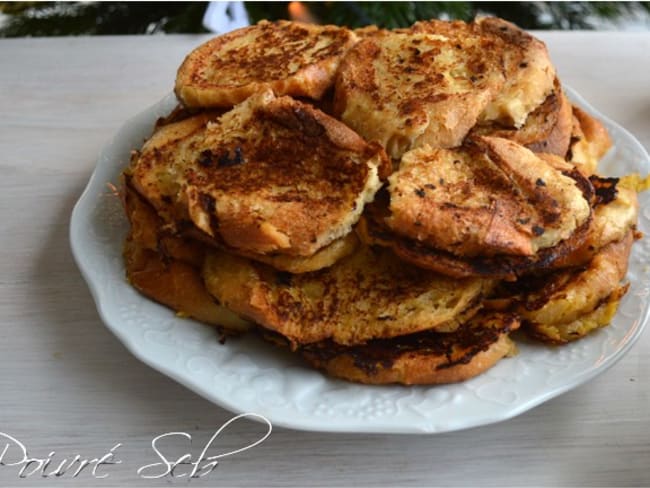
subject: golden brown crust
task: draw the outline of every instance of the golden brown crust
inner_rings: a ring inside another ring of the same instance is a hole
[[[132,184],[170,225],[189,219],[198,229],[241,253],[272,254],[306,257],[347,234],[380,185],[379,175],[386,173],[390,164],[381,147],[367,143],[345,125],[310,106],[286,97],[277,98],[269,91],[252,97],[229,112],[214,120],[202,115],[161,127],[134,158],[130,170]]]
[[[382,31],[378,26],[374,25],[368,25],[366,26],[360,27],[353,30],[356,36],[360,39],[373,36]]]
[[[556,345],[575,340],[610,322],[627,287],[618,285],[626,271],[638,213],[635,191],[617,187],[617,179],[593,176],[598,161],[612,144],[603,124],[567,101],[543,43],[502,19],[482,18],[470,23],[429,20],[392,32],[372,26],[354,31],[334,26],[312,26],[295,22],[265,22],[217,37],[190,53],[178,71],[175,90],[182,104],[156,123],[153,134],[125,172],[125,206],[131,229],[123,250],[128,280],[143,294],[185,315],[237,332],[249,329],[249,319],[262,334],[295,350],[312,365],[333,376],[369,384],[434,384],[462,381],[483,372],[515,349],[508,336],[523,321],[530,336]],[[385,151],[395,158],[396,173]]]
[[[483,373],[504,357],[514,352],[514,346],[507,334],[519,327],[519,321],[514,316],[502,314],[479,314],[470,322],[461,326],[456,332],[447,333],[425,332],[388,340],[376,340],[360,346],[342,347],[330,344],[317,344],[301,349],[300,353],[312,365],[330,375],[352,381],[369,384],[381,384],[398,383],[410,385],[419,384],[439,384],[463,381]]]
[[[234,249],[192,227],[177,232],[165,224],[156,213],[155,209],[150,205],[128,184],[124,184],[125,209],[131,225],[131,233],[134,239],[147,249],[158,252],[163,256],[176,259],[194,266],[201,267],[204,259],[206,248],[215,248],[224,250],[228,252],[237,253]],[[279,270],[294,273],[301,273],[313,271],[330,266],[340,259],[351,254],[357,248],[358,240],[355,233],[350,233],[322,248],[312,255],[307,257],[297,257],[282,255],[264,255],[249,253],[240,253],[240,255],[268,264]]]
[[[634,230],[637,222],[638,204],[636,192],[618,185],[618,178],[605,178],[593,176],[590,179],[595,190],[593,209],[593,218],[579,228],[572,236],[555,247],[543,250],[532,258],[495,256],[490,258],[478,257],[471,259],[457,257],[421,244],[411,239],[402,238],[389,231],[383,223],[386,216],[386,195],[382,192],[379,199],[369,207],[356,229],[362,241],[368,244],[379,245],[391,248],[399,257],[416,265],[454,277],[489,276],[510,280],[531,273],[580,266],[588,262],[606,245],[624,239],[629,232]]]
[[[362,40],[347,53],[342,62],[335,83],[335,113],[345,122],[367,139],[379,141],[393,158],[399,158],[406,150],[426,144],[436,147],[453,147],[459,145],[488,103],[496,94],[504,82],[499,51],[494,38],[477,35],[468,27],[464,37],[448,37],[419,30],[380,31]]]
[[[553,91],[555,71],[544,43],[519,28],[515,25],[502,19],[491,17],[477,17],[474,22],[467,24],[458,21],[450,22],[435,20],[417,22],[412,28],[413,31],[442,35],[458,41],[468,37],[477,37],[490,40],[491,57],[490,62],[497,62],[503,68],[504,83],[480,115],[479,121],[494,121],[504,126],[518,128],[522,126],[530,113],[540,106]]]
[[[226,112],[223,110],[211,109],[207,110],[199,108],[191,108],[185,107],[179,104],[168,114],[157,119],[154,125],[154,133],[165,126],[188,119],[201,114],[207,115],[210,118],[217,118]]]
[[[427,329],[452,330],[477,310],[482,295],[489,291],[493,284],[491,280],[453,280],[403,263],[384,250],[360,247],[354,254],[325,269],[315,272],[296,275],[278,272],[269,267],[223,253],[216,253],[208,255],[203,275],[209,292],[231,310],[285,336],[294,344],[312,343],[328,339],[340,344],[357,344],[373,338],[392,337]]]
[[[182,316],[191,317],[203,322],[221,327],[226,333],[240,333],[246,331],[251,325],[217,303],[212,296],[207,293],[201,274],[205,251],[203,244],[167,232],[152,207],[148,204],[127,184],[123,190],[126,215],[131,227],[123,251],[127,280],[142,294],[172,309]]]
[[[627,291],[629,285],[618,285],[626,275],[631,247],[634,240],[634,232],[630,229],[623,239],[606,245],[585,265],[552,272],[537,276],[530,276],[511,284],[502,283],[485,305],[487,309],[506,311],[516,314],[521,317],[525,330],[536,339],[555,344],[563,344],[580,338],[599,328],[607,325],[613,318],[621,298]]]
[[[142,199],[127,183],[123,190],[126,215],[131,227],[124,248],[124,259],[127,277],[132,286],[144,295],[176,311],[179,315],[191,317],[203,322],[221,327],[225,333],[241,333],[249,328],[249,324],[218,304],[207,292],[201,276],[201,270],[205,255],[205,250],[202,244],[173,234],[167,231],[153,208]]]
[[[175,88],[175,92],[184,105],[191,107],[230,107],[241,102],[255,93],[271,89],[277,95],[301,96],[319,99],[331,85],[342,55],[358,40],[353,32],[345,28],[334,26],[322,26],[284,21],[272,22],[262,21],[255,25],[236,30],[217,37],[200,46],[188,55],[178,71]]]
[[[573,106],[573,115],[578,119],[581,129],[591,146],[591,152],[598,161],[605,155],[612,145],[612,140],[607,130],[601,121],[592,116],[587,112],[576,106]]]
[[[255,255],[251,253],[243,253],[242,256],[250,258],[269,265],[278,270],[296,274],[316,271],[331,266],[341,259],[345,258],[353,253],[359,244],[358,238],[355,233],[351,232],[346,235],[338,239],[323,247],[310,256],[305,257],[281,255]]]
[[[390,207],[391,214],[385,222],[396,233],[437,249],[465,257],[504,255],[532,256],[541,249],[552,247],[571,236],[590,217],[590,207],[576,181],[520,145],[502,138],[480,136],[458,149],[435,149],[424,147],[410,151],[403,156],[399,169],[389,177]]]

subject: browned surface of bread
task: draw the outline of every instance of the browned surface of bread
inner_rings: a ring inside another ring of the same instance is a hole
[[[590,205],[576,181],[525,148],[507,139],[479,136],[461,148],[453,149],[435,149],[423,147],[404,154],[399,169],[389,177],[390,215],[386,220],[388,227],[396,233],[439,250],[466,257],[502,255],[532,256],[542,249],[551,247],[568,238],[590,218]]]
[[[312,343],[328,339],[341,344],[356,344],[375,338],[393,337],[428,329],[453,330],[476,311],[482,298],[492,287],[493,281],[480,279],[454,280],[403,263],[386,250],[364,247],[359,248],[354,254],[325,269],[316,272],[294,275],[279,272],[269,267],[225,253],[211,253],[207,259],[203,274],[208,291],[223,304],[238,314],[281,334],[294,344]]]
[[[191,108],[185,107],[179,104],[168,114],[157,119],[154,125],[154,133],[165,126],[188,119],[195,116],[202,115],[208,115],[209,118],[216,118],[225,113],[225,110],[210,109],[208,110],[200,108]]]
[[[619,285],[627,273],[628,262],[634,238],[634,232],[630,229],[622,240],[609,243],[600,249],[591,260],[580,266],[550,272],[544,269],[544,274],[526,277],[514,283],[501,283],[490,298],[484,303],[485,309],[509,312],[521,317],[523,328],[535,339],[555,344],[564,344],[581,338],[596,330],[609,324],[615,313],[621,299],[628,289],[628,285]]]
[[[146,248],[160,253],[165,256],[180,260],[198,267],[202,266],[206,248],[217,248],[232,252],[236,252],[226,245],[193,227],[178,231],[166,226],[153,207],[146,202],[129,184],[124,186],[126,212],[131,224],[131,231],[133,238]],[[352,253],[358,245],[358,239],[355,233],[350,233],[335,241],[308,257],[297,257],[282,255],[263,255],[248,253],[241,253],[246,257],[266,263],[280,270],[295,273],[302,273],[316,270],[330,266],[340,259]]]
[[[612,146],[612,140],[607,130],[601,121],[592,116],[587,112],[576,106],[573,106],[573,114],[578,120],[583,133],[591,145],[592,153],[597,160],[602,158]]]
[[[236,30],[217,37],[198,47],[188,55],[178,71],[175,88],[175,92],[184,105],[191,107],[230,107],[261,91],[270,89],[278,95],[304,96],[319,99],[331,85],[341,58],[357,39],[353,32],[345,28],[334,26],[321,26],[283,21],[274,22],[262,21],[255,25]]]
[[[515,25],[502,19],[491,17],[479,17],[473,22],[468,24],[458,21],[451,22],[436,20],[422,21],[414,23],[412,31],[441,35],[462,43],[466,37],[480,37],[491,41],[492,56],[497,55],[504,77],[504,84],[481,113],[480,120],[495,121],[505,126],[517,128],[522,126],[530,113],[540,106],[552,91],[555,72],[546,47],[543,42],[520,29]]]
[[[133,151],[128,169],[124,172],[130,186],[157,210],[156,211],[167,225],[174,227],[180,222],[189,221],[188,211],[181,202],[175,202],[184,190],[182,186],[185,171],[192,163],[193,155],[201,143],[208,122],[215,118],[214,113],[204,112],[168,124],[163,121],[139,151]]]
[[[339,260],[351,254],[360,243],[356,233],[351,232],[320,249],[312,255],[304,257],[279,254],[259,254],[247,252],[231,248],[224,243],[204,233],[194,227],[190,227],[181,233],[193,239],[214,248],[270,265],[277,270],[292,273],[302,273],[314,271],[331,266]]]
[[[595,189],[596,198],[594,216],[594,223],[590,237],[587,244],[598,249],[611,242],[621,240],[631,230],[635,228],[638,219],[639,203],[636,191],[625,187],[621,184],[619,178],[592,176],[590,179]]]
[[[368,144],[345,125],[308,105],[286,97],[277,98],[270,92],[262,92],[217,119],[201,115],[159,128],[134,159],[129,170],[134,188],[154,206],[168,224],[189,220],[203,232],[222,241],[231,248],[242,252],[258,254],[281,254],[306,257],[347,234],[380,185],[379,174],[385,174],[390,163],[380,147]]]
[[[380,31],[362,40],[348,52],[341,63],[335,85],[335,113],[347,124],[368,140],[377,140],[393,158],[398,158],[409,149],[427,144],[437,147],[453,147],[459,145],[487,105],[504,84],[499,45],[495,38],[480,36],[467,26],[463,37],[448,37],[419,30]]]
[[[318,343],[299,350],[304,358],[313,366],[332,376],[367,384],[381,384],[398,383],[410,385],[417,384],[441,384],[463,381],[482,373],[491,367],[504,357],[513,353],[516,349],[507,334],[519,327],[519,320],[510,314],[480,313],[468,323],[461,326],[457,331],[448,333],[423,332],[388,340],[374,340],[364,345],[349,347]]]

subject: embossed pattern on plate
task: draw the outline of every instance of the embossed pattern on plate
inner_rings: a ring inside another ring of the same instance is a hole
[[[503,360],[485,374],[464,383],[438,387],[362,386],[328,378],[306,367],[292,355],[265,344],[253,337],[229,340],[221,346],[214,328],[186,319],[178,318],[169,310],[142,297],[126,283],[121,253],[127,225],[119,202],[107,187],[107,183],[117,183],[120,171],[128,163],[130,151],[139,147],[150,132],[156,118],[169,112],[176,102],[172,94],[128,121],[100,153],[95,171],[73,211],[70,229],[71,247],[77,263],[91,290],[102,320],[138,358],[215,403],[234,412],[253,412],[266,416],[274,425],[303,430],[340,432],[415,433],[439,433],[483,425],[511,418],[587,381],[608,368],[621,358],[638,338],[649,319],[650,261],[650,238],[637,242],[632,253],[628,277],[631,287],[611,325],[574,344],[556,349],[526,341],[519,344],[520,353],[516,357]],[[630,133],[595,110],[570,88],[565,88],[572,101],[604,121],[616,144],[601,163],[600,172],[609,175],[620,175],[632,172],[650,173],[650,158],[642,146]],[[650,192],[640,196],[641,209],[639,229],[650,234]]]

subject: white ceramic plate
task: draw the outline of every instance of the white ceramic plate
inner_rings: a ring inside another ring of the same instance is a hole
[[[252,337],[230,340],[221,345],[214,329],[188,319],[177,318],[170,310],[144,298],[126,283],[121,252],[127,224],[120,204],[107,187],[109,181],[117,185],[119,172],[128,164],[130,151],[139,147],[150,134],[155,119],[169,112],[176,103],[172,95],[128,121],[102,151],[91,179],[73,211],[70,232],[72,251],[93,295],[103,321],[138,358],[215,403],[234,412],[253,412],[266,416],[274,425],[303,430],[346,432],[416,433],[438,433],[483,425],[511,418],[583,383],[606,370],[624,355],[640,335],[649,318],[648,293],[650,286],[650,238],[637,242],[632,253],[628,278],[632,285],[611,325],[574,344],[556,348],[530,343],[520,344],[520,355],[502,361],[483,375],[461,384],[434,387],[362,386],[328,378],[306,367],[297,359]],[[573,91],[566,88],[572,100],[605,122],[616,144],[602,163],[600,171],[608,176],[635,172],[650,173],[650,158],[639,142],[628,132],[593,109]],[[650,195],[648,191],[641,199],[640,230],[650,234]]]

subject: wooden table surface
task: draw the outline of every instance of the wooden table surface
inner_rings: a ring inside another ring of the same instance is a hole
[[[44,459],[54,450],[52,465],[77,454],[85,458],[100,458],[117,443],[120,465],[104,466],[95,473],[109,476],[98,480],[88,471],[55,480],[34,475],[20,480],[18,467],[0,464],[0,486],[163,486],[188,483],[185,479],[144,480],[136,474],[137,467],[157,461],[151,446],[152,438],[170,431],[191,433],[195,453],[231,415],[135,359],[101,323],[89,292],[72,258],[68,241],[69,215],[92,171],[98,151],[125,119],[155,102],[171,90],[176,68],[186,53],[206,37],[198,36],[154,36],[0,40],[0,455],[12,437],[24,444],[30,456]],[[648,331],[619,363],[592,381],[511,420],[499,424],[436,436],[348,435],[298,432],[276,428],[265,442],[251,450],[226,458],[209,476],[191,481],[193,485],[354,485],[358,486],[437,485],[489,486],[512,485],[650,485],[650,335]],[[562,79],[598,108],[630,130],[646,147],[650,148],[650,33],[570,33],[548,32],[539,34],[547,43]],[[245,421],[219,438],[219,449],[227,452],[258,436],[261,426]],[[178,441],[178,457],[184,453],[185,443]]]

